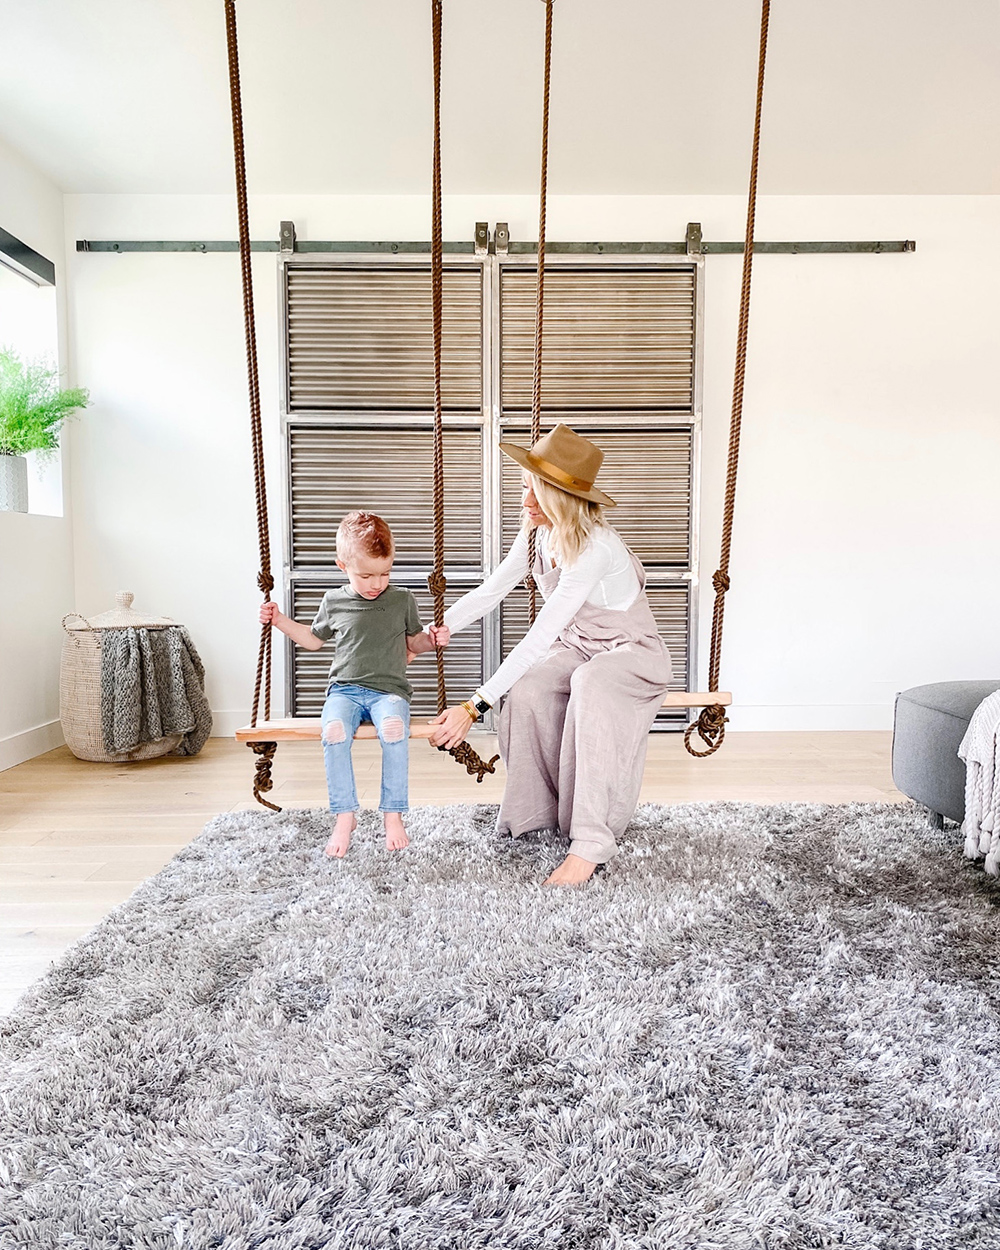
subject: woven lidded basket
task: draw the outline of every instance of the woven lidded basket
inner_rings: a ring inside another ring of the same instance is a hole
[[[109,754],[104,747],[101,706],[102,630],[136,627],[151,629],[164,628],[176,624],[170,618],[145,616],[132,610],[133,593],[120,591],[116,596],[116,608],[88,619],[73,613],[63,618],[64,638],[61,657],[60,682],[60,713],[65,743],[76,757],[87,761],[120,763],[141,761],[170,753],[181,743],[182,735],[172,734],[156,741],[142,743],[126,754]]]

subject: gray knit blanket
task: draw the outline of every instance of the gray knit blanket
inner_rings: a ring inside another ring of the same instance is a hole
[[[101,704],[104,745],[109,754],[122,754],[132,751],[141,743],[159,740],[168,735],[184,735],[174,754],[193,755],[200,752],[212,729],[212,717],[204,689],[204,666],[187,632],[181,625],[155,629],[137,628],[107,629],[102,632]]]

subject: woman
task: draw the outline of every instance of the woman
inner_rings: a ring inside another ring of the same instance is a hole
[[[560,423],[529,450],[504,442],[500,449],[524,469],[523,527],[505,560],[484,584],[458,600],[445,614],[445,625],[453,634],[478,621],[519,584],[528,572],[529,530],[536,530],[534,578],[546,602],[528,632],[490,679],[468,701],[437,716],[431,743],[449,748],[463,741],[474,721],[506,695],[499,719],[499,747],[509,774],[497,825],[514,836],[533,830],[558,828],[571,838],[569,853],[545,884],[578,885],[617,853],[616,839],[633,815],[640,791],[648,734],[670,680],[671,663],[647,601],[643,566],[604,519],[603,509],[616,503],[593,485],[604,455],[595,445]]]

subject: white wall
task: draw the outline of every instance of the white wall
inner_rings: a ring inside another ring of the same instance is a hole
[[[3,589],[3,609],[0,613],[0,770],[60,744],[58,676],[62,616],[73,608],[72,537],[70,520],[62,515],[0,513],[0,585]],[[0,142],[0,225],[57,264],[57,285],[65,275],[63,244],[63,209],[61,192],[17,153]],[[32,506],[60,513],[64,512],[59,474],[42,484],[31,474]]]
[[[736,694],[733,728],[886,729],[895,690],[926,681],[1000,675],[995,623],[1000,613],[1000,585],[990,575],[1000,523],[996,478],[1000,436],[993,361],[1000,328],[995,294],[1000,278],[1000,199],[992,197],[771,197],[758,207],[758,238],[916,238],[915,255],[762,256],[756,261],[741,473],[722,682]],[[76,383],[91,387],[94,404],[73,440],[77,607],[86,614],[106,609],[118,588],[135,590],[138,609],[170,614],[188,625],[207,664],[218,732],[226,733],[246,715],[256,654],[256,557],[238,265],[233,255],[85,255],[72,250],[76,238],[235,238],[234,212],[228,197],[70,196],[66,202]],[[702,681],[718,541],[740,270],[739,257],[712,257],[707,261],[703,489]],[[741,238],[743,205],[736,197],[553,197],[549,206],[549,239],[678,239],[688,220],[701,220],[706,239]],[[421,197],[284,197],[253,200],[254,237],[276,237],[279,219],[294,219],[301,238],[421,238],[427,235],[427,201]],[[278,543],[277,308],[274,257],[253,260],[274,537]],[[515,239],[535,237],[536,202],[530,197],[477,196],[445,200],[445,238],[471,238],[475,220],[508,220]]]

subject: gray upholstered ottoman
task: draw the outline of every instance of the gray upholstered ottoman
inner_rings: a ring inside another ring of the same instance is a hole
[[[983,700],[1000,688],[1000,680],[936,682],[897,694],[892,751],[892,774],[897,788],[935,814],[959,822],[964,818],[965,792],[965,765],[956,755],[974,711]]]

